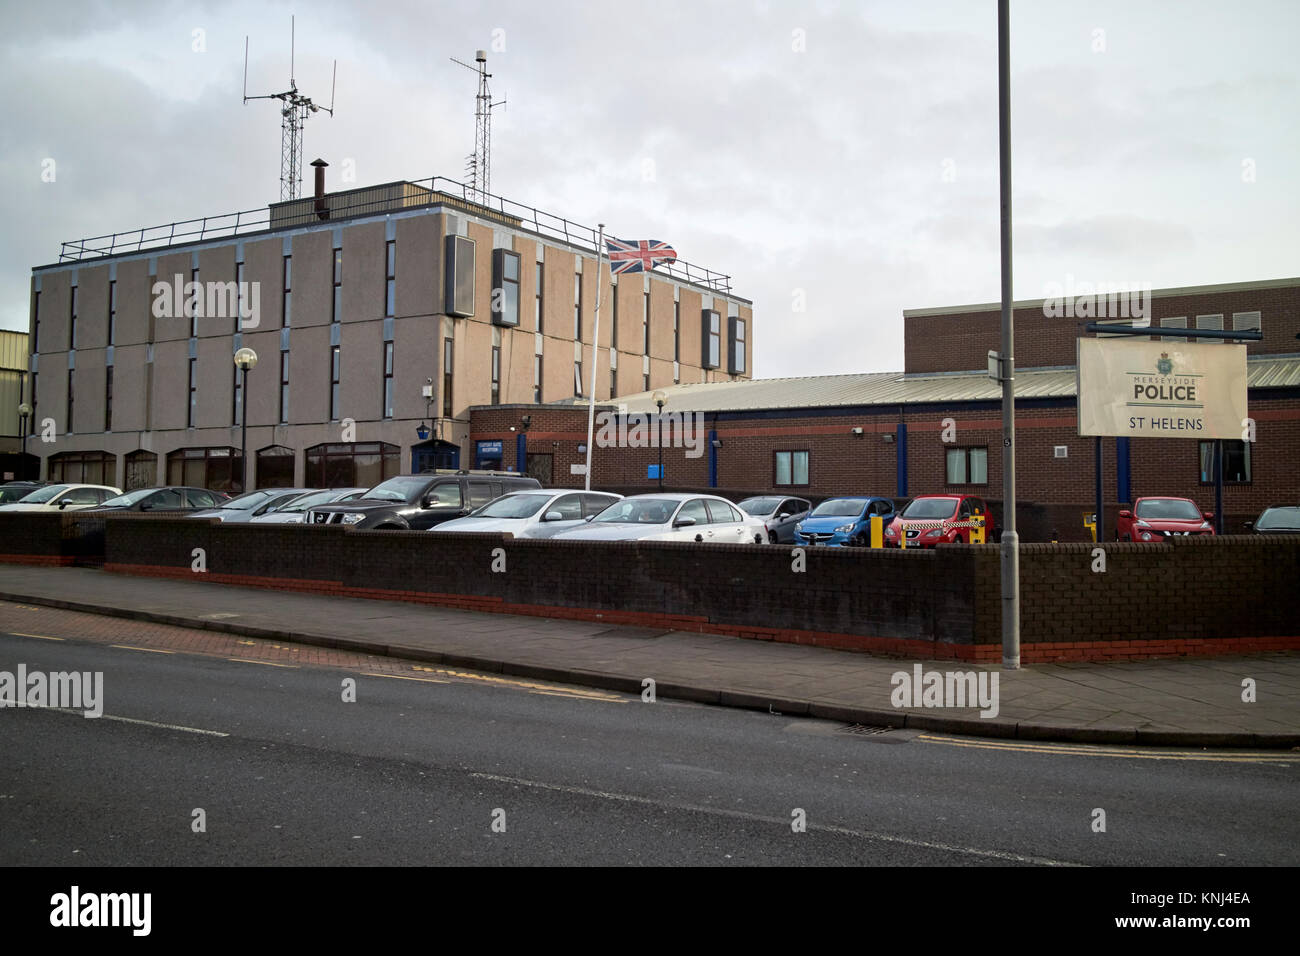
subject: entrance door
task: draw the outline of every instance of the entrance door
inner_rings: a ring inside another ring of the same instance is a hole
[[[459,468],[460,447],[447,441],[435,440],[412,446],[412,473],[417,474],[428,473],[440,469],[455,470]]]

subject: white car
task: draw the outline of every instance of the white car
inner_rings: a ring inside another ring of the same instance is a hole
[[[36,489],[18,501],[0,506],[0,510],[8,512],[23,511],[73,511],[96,507],[108,499],[121,495],[121,490],[108,486],[70,483],[49,485]]]
[[[364,488],[344,488],[342,489],[330,489],[303,494],[274,510],[266,513],[258,514],[250,519],[248,523],[303,523],[308,509],[318,505],[354,500],[361,497],[368,489]]]
[[[538,489],[507,494],[483,506],[466,516],[436,525],[429,530],[434,532],[509,533],[519,538],[548,538],[582,524],[584,519],[601,513],[605,508],[622,499],[621,495],[602,492],[575,491],[571,489]]]
[[[729,501],[718,496],[683,493],[633,495],[618,501],[584,524],[555,536],[557,540],[590,540],[623,541],[636,540],[760,544],[766,540],[766,532],[761,522],[745,515]]]

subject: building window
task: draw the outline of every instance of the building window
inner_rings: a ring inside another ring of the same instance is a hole
[[[582,364],[581,360],[574,360],[574,397],[581,397],[583,393],[582,388]]]
[[[40,303],[41,292],[39,290],[34,293],[33,310],[33,320],[32,331],[31,352],[35,353],[39,352]]]
[[[242,459],[238,448],[227,447],[192,447],[179,449],[168,454],[166,484],[194,487],[226,492],[240,490],[239,481],[242,474]]]
[[[1239,440],[1223,440],[1223,454],[1222,458],[1223,480],[1225,484],[1246,484],[1252,481],[1250,443]],[[1214,461],[1214,441],[1200,441],[1199,445],[1200,483],[1204,485],[1211,485],[1215,484]]]
[[[257,451],[255,473],[257,488],[294,487],[295,453],[293,449],[285,446],[273,445]]]
[[[70,292],[70,320],[69,347],[75,350],[77,347],[77,322],[78,300],[78,286],[72,285]]]
[[[400,449],[396,445],[379,442],[364,443],[344,443],[315,445],[306,449],[305,481],[308,486],[324,488],[351,487],[372,487],[389,478],[399,474]]]
[[[533,401],[538,404],[542,403],[543,385],[543,357],[540,355],[535,355],[534,360],[533,376],[534,380],[533,389]]]
[[[383,411],[382,418],[391,419],[394,414],[394,343],[389,341],[384,343]]]
[[[648,355],[650,342],[649,325],[650,301],[650,294],[646,291],[643,295],[642,324],[642,338],[643,354]]]
[[[237,309],[234,318],[234,334],[238,335],[243,329],[243,319],[247,312],[247,304],[245,300],[245,262],[241,259],[236,262],[235,269],[236,295]]]
[[[520,255],[505,249],[493,249],[493,286],[491,304],[492,320],[494,324],[512,327],[518,326],[520,319]]]
[[[187,428],[194,428],[197,405],[197,358],[189,358],[188,363],[188,397],[187,420]]]
[[[280,351],[280,376],[279,409],[278,420],[280,424],[287,424],[289,407],[289,350]]]
[[[491,404],[495,405],[500,403],[500,371],[501,349],[499,346],[493,346],[491,354]]]
[[[67,452],[51,456],[48,463],[48,479],[54,483],[65,483],[111,485],[115,482],[116,459],[115,455],[101,451],[86,451],[82,452]]]
[[[612,289],[611,350],[617,350],[618,346],[618,329],[619,325],[618,306],[618,289],[617,284],[613,284]]]
[[[332,322],[336,323],[341,322],[342,266],[342,251],[340,247],[333,247],[333,277]]]
[[[582,277],[581,273],[575,273],[574,278],[574,341],[581,341],[582,337],[582,324],[581,320],[582,304]]]
[[[283,266],[282,270],[283,282],[282,317],[282,327],[287,328],[291,327],[291,309],[292,293],[291,289],[292,269],[291,256],[285,255],[283,259]]]
[[[709,309],[703,311],[703,332],[704,338],[702,354],[702,366],[707,369],[715,369],[721,366],[721,315],[715,310]]]
[[[331,346],[331,372],[330,395],[330,421],[339,421],[340,377],[340,346]]]
[[[774,452],[774,486],[792,486],[797,487],[809,485],[809,451],[780,451]]]
[[[453,339],[448,337],[444,339],[443,366],[443,418],[453,418]]]
[[[196,266],[190,269],[190,280],[192,293],[189,306],[190,328],[190,338],[197,338],[197,328],[203,297],[199,284],[199,270]]]
[[[108,310],[108,337],[107,344],[111,346],[115,345],[116,298],[117,300],[116,287],[117,285],[116,280],[110,280],[109,285]]]
[[[729,349],[730,357],[729,372],[733,374],[745,373],[746,369],[746,324],[744,320],[733,316],[729,321],[730,327],[730,336]]]
[[[647,373],[643,375],[643,391],[650,391],[650,375]]]
[[[74,396],[74,370],[69,368],[67,377],[66,400],[66,433],[70,434],[73,433]]]
[[[544,263],[538,261],[535,265],[535,329],[538,333],[543,331],[544,297]]]
[[[125,480],[124,491],[128,491],[155,486],[158,482],[157,473],[157,457],[154,453],[143,450],[128,453],[125,457]]]
[[[674,306],[673,335],[673,356],[674,362],[680,362],[680,301],[675,301]]]
[[[243,375],[242,370],[236,365],[234,368],[234,379],[232,413],[232,425],[238,426],[242,424],[243,401]]]
[[[946,484],[951,485],[971,484],[976,485],[984,485],[988,483],[987,470],[988,451],[986,447],[973,447],[969,448],[951,448],[946,450]]]
[[[613,398],[619,394],[618,387],[618,371],[617,367],[612,367],[610,371],[610,397]]]
[[[396,241],[386,241],[386,275],[384,317],[391,317],[395,316],[395,267]]]
[[[112,410],[113,388],[113,377],[114,369],[112,365],[106,366],[105,389],[105,407],[104,430],[107,432],[112,430]]]

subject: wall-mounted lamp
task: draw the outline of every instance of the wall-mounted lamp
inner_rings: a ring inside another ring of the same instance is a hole
[[[886,432],[882,434],[882,438],[883,442],[888,443],[892,443],[895,437],[893,433]]]
[[[711,441],[712,448],[716,449],[720,449],[724,443],[719,439],[715,439]]]
[[[861,437],[863,436],[864,430],[862,427],[854,427],[851,432],[854,436]]]
[[[526,431],[528,430],[531,424],[531,415],[526,414],[521,417],[521,422],[523,430]]]

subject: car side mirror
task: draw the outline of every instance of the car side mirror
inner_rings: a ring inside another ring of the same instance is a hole
[[[543,518],[544,521],[557,521],[564,520],[564,516],[562,512],[553,510],[546,513]]]
[[[1243,523],[1243,527],[1247,530],[1252,530],[1254,527],[1254,520],[1248,520]]]
[[[70,500],[65,498],[66,499],[61,500],[58,506],[60,510],[64,509],[71,503]]]
[[[785,512],[781,512],[776,515],[778,521],[786,519],[790,517],[790,514]]]
[[[142,502],[140,506],[140,511],[145,511],[149,510],[153,507],[150,503],[146,502]]]
[[[674,522],[674,528],[692,526],[696,524],[696,519],[689,517],[682,517]]]
[[[431,493],[422,496],[420,506],[423,509],[427,509],[433,507],[434,497]]]
[[[1132,512],[1128,510],[1121,510],[1118,514],[1119,517],[1128,519],[1132,517]]]
[[[589,515],[584,518],[584,522],[590,522],[597,516],[593,514],[594,515]]]

